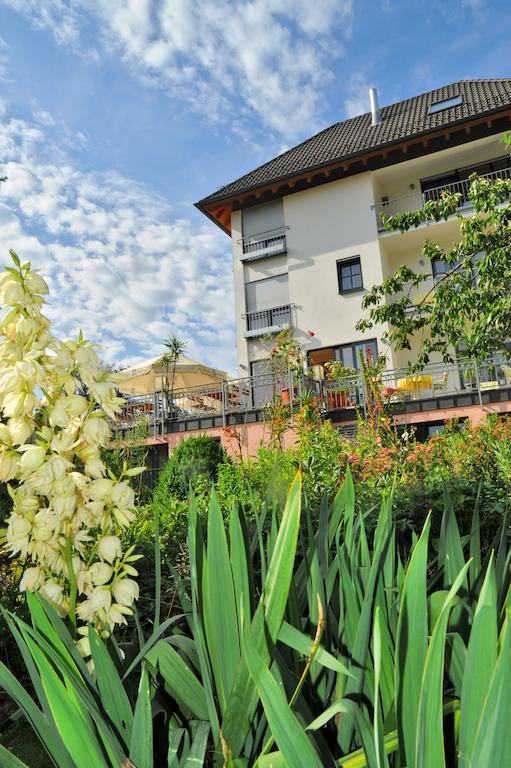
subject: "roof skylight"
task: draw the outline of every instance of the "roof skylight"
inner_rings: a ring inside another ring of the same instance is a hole
[[[457,106],[461,105],[463,102],[463,95],[457,95],[452,97],[451,97],[431,104],[428,109],[428,114],[432,114]]]

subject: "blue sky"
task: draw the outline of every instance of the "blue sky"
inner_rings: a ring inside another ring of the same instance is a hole
[[[62,334],[76,334],[79,328],[101,345],[104,359],[127,364],[159,353],[162,339],[173,332],[188,342],[188,353],[226,370],[235,370],[234,313],[229,239],[192,207],[196,200],[333,122],[368,110],[368,86],[378,87],[381,106],[462,78],[510,77],[511,7],[502,0],[381,0],[118,0],[0,0],[0,174],[9,178],[0,188],[0,246],[3,254],[12,246],[42,269],[51,286],[50,316]]]

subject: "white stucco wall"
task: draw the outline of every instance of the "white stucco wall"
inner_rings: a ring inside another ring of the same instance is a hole
[[[261,339],[245,340],[245,282],[289,272],[289,298],[294,307],[295,338],[308,350],[351,343],[366,338],[377,338],[380,353],[387,353],[390,366],[398,367],[408,361],[408,353],[391,353],[382,342],[383,328],[362,334],[356,330],[356,324],[363,314],[361,308],[364,290],[343,295],[339,293],[336,261],[360,256],[364,288],[368,289],[390,275],[401,263],[428,272],[430,264],[419,265],[422,244],[427,237],[447,246],[457,239],[459,232],[458,223],[452,220],[411,231],[405,234],[378,235],[373,205],[384,194],[388,196],[410,194],[410,184],[415,184],[415,191],[420,191],[420,178],[503,155],[505,151],[498,137],[491,137],[373,172],[368,172],[283,197],[283,215],[287,241],[287,256],[279,256],[243,264],[240,259],[241,254],[242,218],[240,212],[233,212],[232,219],[233,262],[235,292],[239,375],[249,375],[250,362],[265,357],[267,345]],[[315,333],[313,337],[308,336],[309,329]]]

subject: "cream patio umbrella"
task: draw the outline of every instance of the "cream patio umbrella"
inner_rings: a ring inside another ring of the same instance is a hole
[[[118,388],[121,393],[129,395],[139,395],[150,394],[163,391],[167,370],[162,363],[162,355],[121,370],[118,374],[120,378]],[[180,356],[176,363],[173,387],[176,390],[213,384],[228,379],[227,373],[204,364],[185,356]],[[168,370],[169,376],[171,376],[171,370]]]

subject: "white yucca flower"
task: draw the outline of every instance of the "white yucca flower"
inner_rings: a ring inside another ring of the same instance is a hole
[[[114,417],[123,402],[116,394],[115,377],[102,370],[94,345],[83,339],[61,341],[52,335],[50,321],[41,313],[48,288],[44,279],[10,251],[15,268],[0,274],[0,306],[6,311],[0,322],[0,482],[16,481],[15,487],[8,486],[14,508],[7,524],[5,549],[26,562],[19,590],[38,590],[62,616],[68,616],[80,639],[78,646],[84,656],[90,653],[85,628],[77,625],[77,619],[94,624],[104,638],[119,624],[124,624],[139,593],[138,584],[130,577],[138,575],[131,563],[139,558],[130,549],[123,554],[118,532],[135,519],[135,501],[132,489],[124,478],[135,474],[131,469],[119,478],[109,477],[99,451],[111,441],[108,419]],[[82,383],[90,394],[84,396]]]

